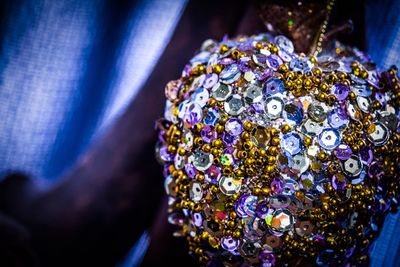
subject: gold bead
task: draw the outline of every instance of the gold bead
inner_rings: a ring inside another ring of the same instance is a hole
[[[329,87],[327,83],[321,83],[319,87],[319,89],[323,92],[328,92],[329,91]]]
[[[237,156],[238,154],[238,158],[242,159],[246,158],[248,154],[247,153],[246,151],[238,151]]]
[[[214,139],[212,142],[212,146],[215,147],[221,147],[223,143],[221,139]]]
[[[204,152],[209,153],[211,149],[211,148],[210,144],[203,144],[202,149]]]
[[[252,191],[253,191],[253,194],[258,195],[261,193],[261,189],[257,187],[254,187]]]
[[[292,80],[295,76],[296,75],[292,72],[286,72],[288,73],[284,73],[286,74],[284,75],[287,80]]]
[[[281,127],[281,131],[284,133],[288,133],[291,129],[291,126],[287,124],[286,124]]]
[[[208,101],[208,105],[212,107],[216,106],[217,104],[217,100],[211,97],[210,97]]]
[[[249,132],[245,131],[243,133],[242,131],[241,137],[245,140],[249,140],[251,136]]]
[[[305,89],[309,89],[311,88],[313,84],[312,85],[312,80],[310,78],[306,78],[303,83]]]
[[[270,165],[269,165],[265,168],[265,172],[268,173],[272,173],[274,171],[275,167]]]
[[[323,151],[321,151],[317,156],[319,160],[324,161],[328,159],[328,154]]]
[[[225,114],[222,114],[220,115],[219,122],[222,124],[226,123],[229,118],[227,114],[223,113]]]
[[[350,93],[349,91],[348,98],[351,100],[355,100],[357,96],[356,95],[352,90]]]
[[[237,230],[233,232],[233,237],[237,238],[241,237],[241,231],[239,230]]]
[[[280,143],[280,138],[278,137],[273,137],[271,140],[271,145],[276,146],[278,146]]]
[[[273,47],[272,45],[270,49],[271,53],[276,54],[279,50],[277,46],[273,45]]]
[[[254,145],[254,143],[250,141],[245,141],[243,144],[243,148],[246,150],[250,150]]]
[[[283,72],[287,72],[289,68],[288,68],[287,64],[282,64],[279,68],[279,70]]]
[[[218,64],[214,65],[212,68],[214,73],[219,74],[222,70],[222,66]]]
[[[182,147],[179,147],[177,151],[177,152],[180,156],[184,156],[186,154],[186,150]]]
[[[222,54],[226,53],[229,49],[230,48],[226,45],[221,45],[219,51],[220,54]]]
[[[235,227],[235,221],[231,220],[229,221],[228,221],[227,225],[229,225],[227,226],[231,228]]]
[[[312,142],[312,138],[308,137],[310,136],[305,136],[303,140],[304,144],[306,147],[310,146]]]
[[[239,59],[240,55],[240,51],[236,49],[233,49],[231,52],[231,57],[234,59]]]
[[[200,146],[204,143],[201,137],[196,137],[194,140],[194,144],[198,146]]]
[[[171,145],[169,145],[167,149],[168,152],[172,154],[175,154],[177,149],[176,148],[175,146]]]
[[[215,129],[217,133],[223,133],[224,131],[224,126],[218,123],[215,125]]]
[[[327,96],[326,93],[322,92],[320,92],[316,95],[316,99],[322,102],[326,101]]]
[[[262,44],[260,42],[256,42],[258,43],[255,43],[254,47],[255,45],[255,48],[259,49],[263,48]]]
[[[269,195],[271,191],[271,189],[267,187],[263,187],[262,190],[262,194],[265,195]]]
[[[245,121],[243,125],[245,130],[250,131],[253,129],[253,124],[249,121]]]

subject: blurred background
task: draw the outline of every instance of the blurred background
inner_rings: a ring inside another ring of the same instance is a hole
[[[159,90],[155,100],[146,102],[146,109],[155,109],[160,116],[165,81],[179,77],[179,72],[201,44],[201,40],[211,37],[220,40],[226,32],[230,35],[239,33],[240,21],[248,5],[245,1],[140,0],[135,1],[77,0],[54,1],[50,0],[3,0],[0,4],[0,175],[2,179],[14,171],[24,172],[42,190],[50,190],[63,179],[68,179],[68,173],[82,156],[102,138],[134,101],[140,102],[140,90]],[[354,1],[351,9],[355,17],[355,33],[363,30],[365,38],[354,35],[354,43],[363,47],[380,67],[386,68],[394,64],[400,66],[400,1],[395,0],[369,1]],[[371,266],[400,266],[400,228],[399,213],[387,217],[383,230],[372,252]],[[151,241],[145,231],[140,237],[132,236],[107,264],[122,266],[134,266],[139,265]],[[339,15],[347,5],[340,0],[336,11]],[[8,216],[15,207],[11,205],[1,212]],[[46,252],[41,252],[38,257],[45,257]],[[110,242],[102,251],[106,253]]]

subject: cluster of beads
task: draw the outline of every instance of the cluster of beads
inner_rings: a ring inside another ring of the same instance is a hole
[[[286,37],[261,34],[256,36],[225,39],[220,43],[210,40],[205,41],[200,50],[184,68],[181,78],[168,83],[165,90],[167,99],[164,117],[157,122],[159,137],[157,155],[164,168],[165,188],[169,198],[169,222],[180,226],[176,234],[187,238],[190,252],[205,266],[292,266],[306,264],[347,266],[368,264],[368,250],[379,233],[386,213],[396,210],[400,193],[399,187],[400,165],[400,132],[399,128],[400,86],[395,67],[381,73],[361,51],[335,43],[331,49],[322,52],[317,58],[295,53],[293,43]]]

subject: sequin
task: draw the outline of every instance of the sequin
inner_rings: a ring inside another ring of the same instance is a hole
[[[202,86],[203,83],[205,78],[205,74],[201,75],[195,78],[192,83],[190,89],[190,91],[193,91]]]
[[[282,100],[280,98],[276,97],[270,97],[266,99],[265,104],[265,111],[267,116],[272,119],[276,119],[280,117],[282,113],[284,104]]]
[[[308,135],[313,136],[320,134],[323,129],[323,124],[321,123],[316,122],[312,120],[308,119],[309,120],[306,120],[302,126],[302,131]]]
[[[168,82],[165,88],[165,94],[166,98],[172,102],[178,100],[178,93],[180,85],[180,81],[178,80],[174,80],[169,82]]]
[[[244,94],[244,98],[246,102],[250,104],[259,102],[261,101],[263,97],[261,88],[255,85],[252,84],[248,86]]]
[[[288,124],[292,125],[296,125],[301,123],[303,119],[303,115],[304,115],[302,107],[299,105],[294,104],[296,103],[289,103],[284,106],[283,113],[283,117]]]
[[[363,84],[356,84],[352,86],[351,89],[357,96],[368,97],[372,95],[372,93],[371,89],[367,86]]]
[[[200,171],[204,171],[208,169],[211,165],[213,160],[213,155],[211,154],[206,153],[202,151],[199,150],[194,153],[193,164],[196,169]]]
[[[328,122],[331,127],[341,130],[345,128],[348,125],[349,121],[349,120],[346,115],[342,111],[338,110],[333,110],[329,113],[328,118]]]
[[[280,247],[281,247],[282,243],[282,241],[278,236],[274,235],[267,235],[264,240],[264,244],[265,243],[263,247],[265,250],[273,252],[277,252]]]
[[[207,115],[203,117],[203,121],[205,124],[215,126],[216,123],[218,122],[220,115],[217,110],[211,108],[207,110]]]
[[[194,201],[195,202],[199,202],[202,198],[203,194],[203,190],[200,183],[195,182],[193,183],[192,184],[189,192],[190,198],[190,199]]]
[[[334,154],[338,159],[342,160],[346,160],[350,158],[353,153],[351,148],[346,144],[341,144],[334,150]]]
[[[388,111],[385,111],[378,113],[377,120],[384,125],[389,129],[393,131],[397,131],[395,130],[397,129],[399,124],[399,120],[394,113],[386,112]]]
[[[271,78],[265,83],[264,88],[264,94],[267,96],[274,95],[278,93],[281,93],[285,91],[284,85],[282,80],[275,78]]]
[[[293,56],[286,51],[284,50],[280,50],[278,51],[278,55],[283,61],[288,62],[290,62],[293,58]]]
[[[259,218],[264,219],[267,214],[268,214],[269,210],[269,209],[268,205],[266,201],[262,201],[258,203],[256,207],[256,213]]]
[[[255,244],[248,240],[245,240],[240,246],[240,251],[241,255],[242,255],[246,257],[253,257],[258,254],[259,248],[255,246]]]
[[[308,114],[311,119],[317,122],[323,122],[327,117],[327,113],[325,108],[321,105],[316,104],[312,103],[309,107],[308,110]]]
[[[369,111],[370,103],[368,99],[364,97],[359,97],[361,96],[357,97],[357,104],[360,109],[365,112],[368,112]]]
[[[314,226],[311,222],[307,220],[308,221],[300,221],[296,223],[295,229],[296,233],[300,236],[307,236],[313,233],[314,227]]]
[[[240,78],[241,74],[239,68],[237,64],[232,64],[228,66],[220,73],[220,79],[223,83],[230,84],[236,81]]]
[[[221,245],[223,249],[230,251],[232,251],[238,248],[239,244],[239,241],[236,239],[230,236],[226,236],[221,239]]]
[[[191,164],[186,164],[185,167],[185,171],[188,176],[188,177],[193,178],[194,178],[197,172],[196,168]]]
[[[367,147],[365,147],[361,149],[359,153],[360,159],[361,160],[363,164],[368,165],[373,161],[374,157],[373,151],[369,148]]]
[[[192,219],[193,223],[196,227],[200,227],[203,223],[203,218],[201,214],[202,213],[193,213],[192,215]]]
[[[230,86],[225,84],[219,83],[217,83],[212,89],[211,96],[217,100],[217,101],[221,101],[225,100],[232,94],[232,90]]]
[[[222,176],[220,180],[219,181],[219,187],[222,193],[229,196],[239,192],[239,191],[241,187],[241,180],[235,179],[231,177],[228,177]]]
[[[243,131],[243,126],[239,119],[233,118],[227,121],[225,125],[225,131],[229,134],[233,136],[237,136],[241,134]]]
[[[176,154],[174,160],[174,164],[175,168],[179,170],[180,169],[181,169],[185,166],[184,157],[178,154]]]
[[[358,157],[354,155],[347,160],[343,163],[343,170],[345,173],[346,174],[352,177],[358,176],[361,172],[363,167],[362,163]]]
[[[254,62],[256,64],[262,67],[265,67],[267,63],[267,55],[261,54],[262,53],[257,53],[252,55],[252,59]]]
[[[243,112],[244,110],[244,105],[242,97],[239,95],[233,95],[229,97],[224,104],[224,108],[227,113],[231,115],[236,116]]]
[[[347,183],[346,178],[343,174],[339,173],[337,173],[333,175],[332,180],[332,185],[335,190],[338,190],[343,191],[345,188]]]
[[[310,165],[310,161],[309,158],[303,155],[299,154],[296,154],[292,159],[292,164],[289,165],[292,171],[296,174],[300,174],[304,173],[308,169]]]
[[[376,122],[374,131],[368,135],[368,138],[377,146],[381,146],[385,144],[388,141],[389,137],[389,132],[387,128],[382,123],[378,122]]]
[[[202,109],[200,105],[196,103],[190,103],[186,113],[185,114],[182,119],[186,127],[191,127],[201,121],[202,117]]]
[[[279,232],[284,232],[289,230],[292,228],[295,221],[293,216],[288,209],[279,209],[274,212],[270,221],[267,221],[267,225],[271,226],[272,229]]]
[[[244,201],[243,205],[243,209],[246,214],[250,216],[254,216],[256,212],[257,198],[256,196],[249,195]]]
[[[335,95],[338,100],[341,101],[346,99],[348,95],[350,90],[349,89],[346,85],[339,83],[334,85],[331,88],[331,93]]]
[[[301,72],[306,73],[310,71],[312,66],[312,63],[306,58],[295,58],[291,60],[289,64],[290,69],[291,69],[296,72]]]
[[[217,84],[218,80],[218,75],[214,73],[210,73],[212,74],[207,74],[203,83],[203,87],[207,89],[210,89]]]
[[[183,136],[181,145],[185,150],[189,150],[191,149],[193,145],[194,137],[191,131],[187,129],[185,129],[183,133]]]
[[[209,94],[208,90],[202,87],[198,87],[194,92],[191,97],[192,101],[197,103],[202,107],[204,107],[206,105],[209,98]]]
[[[220,168],[214,165],[212,165],[204,172],[205,180],[208,182],[214,184],[216,184],[221,176],[221,172]]]
[[[276,195],[272,196],[271,197],[269,201],[270,206],[277,209],[287,208],[290,204],[291,201],[289,197],[285,195],[281,194]]]
[[[279,56],[275,55],[271,55],[267,57],[266,65],[273,70],[275,70],[275,71],[279,69],[280,65],[284,64],[283,63],[282,59]]]
[[[296,154],[300,152],[302,148],[302,140],[300,136],[296,133],[294,132],[290,132],[292,133],[285,134],[282,138],[280,143],[283,150],[284,151],[290,155],[294,156]]]
[[[289,53],[293,53],[294,51],[294,46],[292,42],[286,37],[282,35],[281,35],[274,37],[274,41],[278,47],[288,52]]]
[[[259,147],[265,148],[270,140],[270,135],[267,129],[263,127],[259,126],[260,127],[257,127],[253,130],[251,140],[252,141]]]
[[[167,176],[164,182],[164,187],[167,194],[172,196],[176,196],[175,187],[176,189],[176,184],[174,178],[170,175],[168,176]]]
[[[217,133],[213,128],[213,127],[209,125],[205,125],[202,129],[200,133],[202,138],[205,143],[210,143],[218,137]]]
[[[259,255],[259,260],[263,262],[264,264],[263,266],[269,267],[267,266],[274,266],[276,262],[276,258],[274,254],[268,251],[261,251]]]
[[[225,149],[223,153],[221,155],[221,164],[225,166],[229,166],[233,164],[234,163],[234,159],[232,153],[229,149]]]
[[[324,148],[324,149],[331,150],[335,149],[340,143],[340,134],[338,130],[333,128],[326,128],[319,134],[318,139],[320,146]]]
[[[318,62],[318,66],[325,72],[332,72],[339,69],[340,68],[340,64],[332,59],[333,58],[328,59],[324,59],[321,57],[319,57]]]
[[[161,161],[165,162],[169,162],[173,161],[173,155],[168,152],[168,148],[166,146],[162,146],[161,148],[160,146],[158,153],[159,157],[161,160]]]

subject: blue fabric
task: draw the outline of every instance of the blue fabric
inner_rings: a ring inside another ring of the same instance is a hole
[[[2,119],[0,134],[0,171],[13,170],[21,170],[47,180],[53,180],[70,167],[88,146],[124,109],[145,81],[169,40],[187,0],[164,1],[158,0],[133,2],[124,6],[106,0],[88,1],[71,0],[65,1],[37,0],[27,0],[9,4],[0,60],[0,115]]]
[[[388,68],[392,65],[400,66],[400,19],[399,15],[400,9],[400,1],[394,1],[388,0],[376,1],[368,0],[366,9],[367,41],[368,51],[373,60],[382,68]],[[377,267],[386,266],[400,266],[400,258],[395,256],[400,255],[400,213],[398,212],[395,214],[390,214],[385,221],[384,227],[372,251],[371,260],[371,266]]]
[[[1,32],[0,82],[0,171],[21,170],[50,182],[67,170],[87,148],[121,114],[145,81],[164,49],[186,4],[186,0],[166,1],[162,0],[140,1],[122,4],[118,1],[94,0],[88,1],[70,0],[62,1],[40,0],[3,1],[4,14]],[[390,0],[376,1],[368,0],[366,11],[366,19],[368,52],[380,66],[387,67],[393,64],[400,65],[400,1]],[[372,253],[372,266],[400,266],[400,260],[396,257],[400,247],[400,214],[390,215]],[[121,266],[137,265],[147,246],[148,240],[145,234]]]

